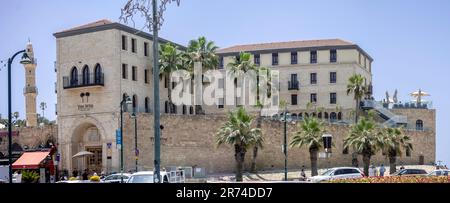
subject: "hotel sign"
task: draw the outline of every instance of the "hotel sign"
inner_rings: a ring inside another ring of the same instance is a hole
[[[83,105],[78,105],[78,110],[81,111],[91,111],[93,109],[94,105],[92,104],[81,104]]]

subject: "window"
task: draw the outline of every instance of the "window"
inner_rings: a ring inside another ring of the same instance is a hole
[[[310,76],[310,84],[317,84],[317,73],[311,73]]]
[[[145,111],[146,113],[150,113],[149,103],[149,99],[147,96],[145,99]]]
[[[219,109],[223,109],[224,107],[224,98],[219,98],[219,102],[218,107]]]
[[[223,89],[224,87],[224,80],[225,79],[222,78],[218,79],[218,88],[219,88]]]
[[[148,78],[148,71],[149,73],[148,69],[145,69],[144,72],[144,81],[147,85],[149,83]]]
[[[310,63],[313,64],[317,63],[317,51],[311,51],[310,54]]]
[[[194,113],[194,108],[191,106],[189,109],[189,114],[193,115]]]
[[[220,63],[219,61],[220,65],[219,63],[219,69],[223,69],[224,67],[224,58],[222,57],[220,57]]]
[[[317,101],[317,94],[316,93],[312,93],[310,96],[310,102],[312,103],[316,103]]]
[[[298,53],[296,52],[291,52],[291,64],[297,64],[298,62]]]
[[[167,115],[169,112],[169,102],[167,101],[165,101],[165,105],[164,108],[165,106],[164,111]]]
[[[135,53],[136,53],[136,39],[132,38],[131,43],[132,41],[132,52]]]
[[[324,118],[327,119],[329,119],[329,115],[328,112],[325,112],[324,114]]]
[[[334,112],[333,111],[330,115],[330,120],[332,121],[336,121],[337,119],[337,114]]]
[[[411,157],[411,150],[408,146],[408,148],[406,148],[406,152],[405,152],[407,157]]]
[[[416,123],[416,130],[419,131],[423,131],[424,129],[424,124],[422,120],[417,120]]]
[[[336,104],[337,102],[337,97],[336,93],[330,93],[330,104]]]
[[[297,94],[293,94],[292,96],[291,94],[291,105],[298,105],[298,95]]]
[[[89,68],[86,64],[83,69],[83,78],[82,82],[83,80],[83,85],[88,85],[90,81],[89,80]]]
[[[144,42],[144,56],[148,56],[148,43],[146,42]]]
[[[138,108],[137,110],[138,107],[137,104],[138,101],[137,100],[137,95],[133,95],[132,100],[133,113],[134,112],[138,112]]]
[[[337,73],[335,72],[330,72],[330,83],[335,84],[337,81]]]
[[[122,50],[127,50],[127,36],[123,35],[122,36]]]
[[[137,67],[136,66],[132,66],[132,79],[133,81],[137,81]]]
[[[278,65],[279,61],[278,60],[278,53],[273,53],[272,56],[272,65]]]
[[[339,112],[337,116],[338,118],[338,120],[342,120],[342,112]]]
[[[337,62],[337,51],[335,50],[330,50],[330,62],[333,63]]]
[[[94,72],[95,70],[95,82],[96,84],[100,84],[102,81],[102,69],[100,64],[96,64],[95,68]]]
[[[128,65],[126,64],[122,64],[122,77],[123,79],[127,79],[128,75],[127,73]]]
[[[186,115],[187,111],[186,105],[183,105],[182,108],[182,114],[185,115]]]
[[[349,154],[349,152],[348,148],[344,148],[342,153],[345,154]]]
[[[168,88],[169,80],[168,81],[168,76],[164,76],[164,87],[167,88]]]
[[[255,54],[254,57],[254,64],[259,65],[260,65],[260,54]]]
[[[70,82],[71,80],[71,86],[77,85],[78,83],[78,72],[76,67],[73,67],[71,73],[71,77]]]

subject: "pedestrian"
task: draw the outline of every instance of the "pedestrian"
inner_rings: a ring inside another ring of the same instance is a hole
[[[78,172],[76,168],[74,170],[73,168],[72,175],[72,176],[76,178],[77,176],[78,178]]]
[[[380,173],[380,177],[384,177],[384,174],[386,170],[384,166],[384,164],[381,164],[379,171]]]
[[[371,165],[369,168],[369,177],[371,177],[375,176],[375,169],[374,165]]]
[[[406,168],[402,165],[400,168],[400,170],[402,170]]]
[[[306,175],[304,170],[305,166],[302,166],[302,168],[300,174],[300,180],[302,181],[306,180]]]
[[[84,180],[88,180],[88,173],[87,168],[82,175],[82,179]]]

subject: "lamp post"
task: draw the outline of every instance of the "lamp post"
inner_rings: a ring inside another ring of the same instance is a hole
[[[121,143],[120,141],[120,161],[121,179],[121,183],[123,183],[123,169],[124,171],[123,162],[123,126],[123,108],[125,104],[127,105],[132,103],[132,102],[129,96],[125,96],[120,103],[120,139]]]
[[[292,120],[287,110],[287,107],[285,107],[283,118],[282,116],[280,120],[282,122],[284,122],[284,135],[283,152],[285,157],[284,164],[284,181],[287,181],[288,172],[287,165],[287,129],[287,123],[291,121]]]
[[[23,64],[30,64],[33,62],[32,61],[28,56],[26,52],[26,50],[21,50],[16,53],[10,58],[8,60],[8,69],[7,73],[8,77],[8,147],[9,167],[9,183],[12,183],[12,112],[11,105],[12,101],[11,94],[11,69],[12,63],[15,57],[20,54],[23,53],[20,63]]]
[[[137,116],[136,112],[132,112],[134,113],[130,116],[134,119],[134,127],[135,143],[135,171],[138,172],[138,156],[139,156],[137,140],[138,139],[137,132]]]

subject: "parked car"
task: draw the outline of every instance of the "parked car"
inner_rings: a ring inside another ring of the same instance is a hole
[[[131,175],[128,180],[127,183],[154,183],[153,172],[154,171],[147,171],[143,172],[138,172]]]
[[[428,174],[425,170],[421,169],[404,169],[400,170],[390,176],[423,176]]]
[[[435,170],[432,172],[427,175],[429,176],[448,176],[450,172],[450,170],[448,169],[441,169],[439,170]]]
[[[184,171],[182,170],[178,170],[174,171],[169,171],[171,172],[161,171],[159,175],[163,178],[160,180],[164,183],[183,183],[185,182],[185,178]],[[146,171],[142,172],[138,172],[131,175],[127,182],[128,183],[154,183],[154,172],[152,171]]]
[[[317,183],[331,180],[340,179],[356,178],[360,178],[364,177],[364,173],[358,168],[352,167],[338,167],[336,168],[332,168],[326,171],[321,175],[308,178],[309,183],[310,182]]]
[[[123,180],[125,184],[131,176],[131,174],[127,173],[123,173],[123,175],[120,173],[116,174],[114,174],[107,176],[103,179],[100,181],[103,183],[121,183],[123,176]]]

